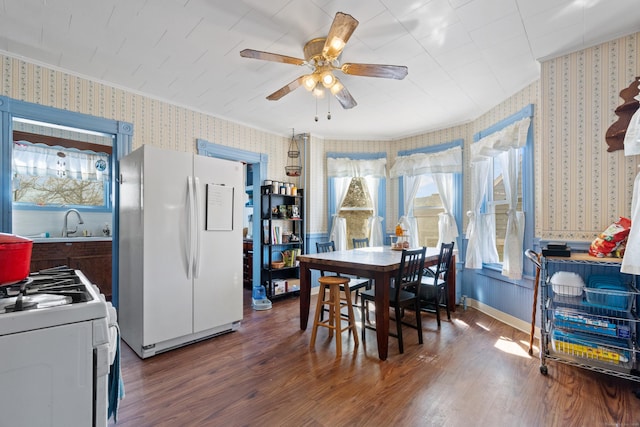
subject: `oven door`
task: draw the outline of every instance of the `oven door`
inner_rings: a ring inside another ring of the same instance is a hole
[[[0,410],[3,425],[16,427],[47,426],[94,426],[94,331],[93,322],[86,321],[24,332],[0,336],[0,351],[3,360],[0,365]]]

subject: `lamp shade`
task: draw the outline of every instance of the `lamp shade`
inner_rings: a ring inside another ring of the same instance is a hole
[[[322,84],[327,88],[331,88],[334,84],[336,80],[335,76],[329,71],[326,71],[321,74]]]

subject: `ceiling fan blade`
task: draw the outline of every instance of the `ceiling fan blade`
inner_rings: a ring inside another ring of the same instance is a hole
[[[333,21],[329,32],[326,38],[325,44],[323,48],[323,56],[329,61],[337,58],[341,53],[345,45],[348,41],[350,37],[355,30],[359,23],[356,19],[349,15],[341,12],[337,12]]]
[[[341,89],[337,91],[332,91],[332,92],[339,102],[344,109],[350,109],[356,106],[357,103],[348,90],[341,84]]]
[[[302,65],[306,62],[302,59],[268,52],[267,52],[250,49],[245,49],[240,52],[240,56],[247,58],[259,59],[268,61],[284,63],[296,65]]]
[[[408,68],[405,66],[371,64],[370,64],[345,63],[340,68],[343,73],[353,75],[373,77],[388,78],[402,80],[408,73]]]
[[[296,89],[302,85],[305,75],[299,77],[293,81],[266,97],[266,99],[273,101],[278,100]]]

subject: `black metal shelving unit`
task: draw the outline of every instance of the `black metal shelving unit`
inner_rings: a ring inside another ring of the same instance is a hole
[[[297,190],[297,195],[289,195],[272,193],[272,186],[261,186],[262,253],[261,258],[261,282],[264,286],[268,298],[273,299],[291,295],[299,294],[299,268],[295,261],[290,265],[282,267],[274,266],[274,262],[278,262],[284,259],[283,253],[287,251],[299,250],[300,255],[304,253],[305,232],[304,219],[304,201],[303,190]]]

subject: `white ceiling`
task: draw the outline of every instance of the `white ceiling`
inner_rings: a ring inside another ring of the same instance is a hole
[[[557,56],[640,31],[640,0],[213,0],[0,0],[0,52],[35,62],[232,121],[281,135],[305,132],[331,139],[395,139],[471,121],[540,77],[539,59]],[[242,58],[238,53],[246,47],[303,58],[302,47],[310,38],[326,36],[336,11],[348,13],[361,22],[343,51],[342,62],[406,65],[410,74],[402,81],[337,74],[359,104],[351,110],[343,110],[335,99],[317,102],[318,122],[314,121],[317,100],[302,87],[278,101],[267,101],[265,97],[308,71],[307,67]],[[329,105],[332,118],[327,120]]]

